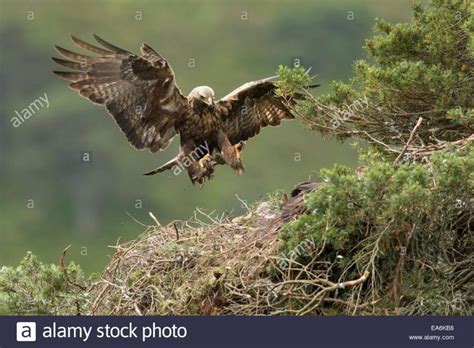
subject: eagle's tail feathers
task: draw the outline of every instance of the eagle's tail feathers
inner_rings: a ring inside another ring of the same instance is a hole
[[[153,169],[153,170],[143,174],[144,175],[148,176],[153,175],[158,173],[163,172],[172,168],[176,165],[179,165],[178,155],[176,157],[166,163],[155,169]]]

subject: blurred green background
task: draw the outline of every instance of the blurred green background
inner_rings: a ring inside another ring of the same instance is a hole
[[[321,86],[315,93],[324,93],[332,80],[349,78],[353,60],[366,57],[362,48],[365,38],[371,35],[374,16],[393,21],[409,21],[411,0],[279,1],[175,1],[138,1],[48,0],[42,1],[0,0],[0,237],[0,264],[15,264],[30,250],[46,262],[56,262],[65,246],[72,244],[67,258],[77,261],[89,272],[102,270],[112,250],[106,246],[136,237],[144,229],[131,216],[146,224],[153,224],[147,213],[151,212],[164,224],[172,220],[189,218],[196,207],[234,214],[242,213],[243,207],[237,196],[250,203],[277,189],[288,190],[299,181],[317,177],[318,169],[338,163],[355,166],[357,153],[348,145],[329,141],[307,131],[300,121],[288,122],[278,128],[266,129],[257,137],[249,141],[244,152],[245,175],[238,177],[229,168],[219,167],[215,178],[202,189],[192,186],[185,174],[176,177],[170,173],[149,177],[140,175],[177,154],[178,140],[165,152],[158,155],[134,151],[103,109],[87,102],[68,88],[66,83],[53,77],[50,71],[57,68],[48,58],[55,54],[54,43],[71,49],[70,32],[90,41],[93,31],[120,47],[137,53],[141,42],[146,42],[167,58],[175,71],[180,88],[186,94],[196,85],[210,85],[219,98],[245,82],[273,75],[279,63],[290,65],[298,58],[305,67],[312,66]],[[50,106],[42,108],[17,128],[12,125],[12,117],[46,92]],[[91,152],[91,163],[82,162],[83,152]]]

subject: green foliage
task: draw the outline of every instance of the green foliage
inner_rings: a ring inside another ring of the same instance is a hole
[[[424,120],[417,130],[417,137],[411,141],[413,145],[437,144],[441,141],[454,141],[468,137],[474,132],[474,53],[473,49],[474,31],[472,7],[467,1],[457,0],[449,1],[435,0],[428,6],[414,5],[414,20],[409,23],[390,24],[382,20],[377,20],[375,27],[377,34],[366,41],[365,47],[372,60],[359,60],[354,65],[355,76],[349,83],[333,82],[331,93],[318,98],[319,103],[312,111],[312,125],[316,130],[343,138],[355,135],[367,139],[376,146],[385,145],[384,151],[390,146],[396,149],[405,145],[412,130],[420,117]],[[351,104],[365,98],[370,101],[363,108],[355,109],[350,108]],[[340,112],[349,108],[348,115],[341,120]],[[335,127],[333,119],[339,119]]]
[[[372,162],[360,178],[349,168],[337,165],[332,170],[322,170],[321,174],[326,184],[315,192],[306,196],[306,204],[311,214],[302,217],[290,225],[281,235],[289,250],[306,238],[311,238],[318,241],[324,240],[340,252],[348,252],[355,238],[359,239],[366,235],[368,229],[379,233],[390,223],[392,232],[386,235],[395,235],[396,230],[408,224],[417,225],[421,233],[445,233],[444,227],[448,226],[451,219],[457,217],[462,211],[467,209],[474,189],[473,173],[474,169],[474,146],[470,153],[466,150],[456,153],[434,155],[432,168],[419,164],[405,164],[397,166],[381,161]]]
[[[470,20],[469,5],[467,1],[456,1],[434,0],[431,6],[426,8],[417,3],[413,6],[414,14],[414,22],[407,24],[390,24],[382,20],[376,20],[375,29],[382,34],[366,41],[366,47],[371,55],[382,66],[396,65],[401,62],[410,60],[421,61],[428,65],[441,65],[448,71],[454,71],[458,72],[468,70],[466,64],[473,63],[465,60],[468,47],[473,28]]]
[[[304,240],[313,240],[319,245],[325,244],[330,252],[323,254],[319,261],[332,262],[338,254],[344,257],[340,269],[333,272],[334,279],[338,279],[342,271],[366,270],[379,272],[381,281],[378,291],[387,295],[396,279],[396,270],[399,263],[401,248],[405,248],[410,262],[406,262],[401,272],[405,275],[403,293],[407,298],[423,295],[433,303],[429,294],[434,282],[438,282],[436,291],[447,288],[458,280],[454,264],[472,263],[472,238],[470,234],[473,228],[472,193],[474,189],[474,146],[453,152],[433,155],[432,166],[417,164],[403,164],[395,167],[388,161],[372,159],[361,175],[357,175],[349,168],[337,165],[333,169],[320,171],[326,184],[304,198],[309,212],[287,226],[280,234],[287,254]],[[450,293],[445,292],[445,305],[451,296],[462,297],[461,285]],[[446,307],[440,304],[439,308],[427,312],[434,314],[446,314]],[[429,264],[433,271],[420,273],[419,264]],[[300,261],[304,262],[305,254]]]
[[[5,313],[24,315],[69,315],[82,313],[83,308],[85,304],[87,296],[83,285],[85,281],[84,275],[80,267],[72,262],[64,269],[57,265],[53,264],[45,264],[39,261],[35,255],[28,253],[22,260],[19,266],[15,267],[3,266],[0,270],[0,310]]]
[[[279,95],[288,98],[287,103],[292,106],[294,113],[299,114],[306,114],[311,113],[309,106],[302,97],[305,89],[307,90],[311,88],[311,85],[315,85],[313,79],[308,75],[308,71],[303,67],[291,67],[280,65],[277,71],[280,79],[276,84],[278,88],[276,92]],[[299,97],[292,100],[289,100],[289,96],[295,96]]]
[[[302,86],[306,86],[310,84],[310,78],[306,72],[306,69],[303,67],[295,67],[291,68],[286,66],[280,65],[278,68],[277,73],[280,77],[281,81],[277,83],[279,88],[278,91],[279,94],[284,96],[293,94],[299,92]]]

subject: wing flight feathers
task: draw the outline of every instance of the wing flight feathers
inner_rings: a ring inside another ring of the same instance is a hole
[[[78,91],[81,96],[97,104],[104,105],[116,122],[131,144],[137,149],[148,149],[153,152],[165,149],[176,134],[174,127],[175,123],[184,113],[187,107],[187,100],[176,85],[174,73],[166,60],[149,46],[144,44],[142,48],[143,56],[138,56],[114,45],[94,34],[94,38],[102,47],[95,46],[73,35],[72,40],[77,46],[97,56],[91,56],[78,53],[56,46],[57,51],[67,59],[53,58],[54,63],[74,71],[52,71],[56,76],[71,82],[70,87]]]

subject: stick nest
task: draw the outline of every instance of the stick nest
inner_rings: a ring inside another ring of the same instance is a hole
[[[391,265],[385,265],[386,280],[381,281],[377,263],[381,253],[379,244],[383,234],[379,235],[369,249],[360,251],[370,257],[371,267],[364,270],[351,267],[342,268],[337,257],[330,261],[333,250],[323,243],[297,246],[295,249],[305,253],[304,262],[290,254],[281,253],[282,242],[279,237],[279,229],[282,223],[278,209],[270,210],[268,202],[263,202],[257,209],[251,208],[248,215],[231,220],[225,216],[215,217],[198,211],[190,221],[171,223],[165,226],[149,226],[139,239],[115,246],[116,252],[99,281],[92,285],[90,314],[99,315],[308,315],[315,314],[331,315],[338,314],[430,314],[429,308],[413,299],[403,308],[403,300],[395,309],[386,302],[392,296],[400,273],[401,259]],[[470,299],[460,298],[458,302],[437,303],[451,313],[465,314],[470,312]],[[458,288],[467,284],[473,273],[466,270],[463,274],[466,278]],[[464,262],[470,265],[472,257]]]
[[[262,287],[270,289],[274,286],[269,275],[266,275],[266,269],[274,263],[273,257],[279,248],[278,234],[277,229],[272,227],[276,219],[250,215],[232,221],[223,216],[214,217],[198,211],[192,220],[184,222],[174,222],[166,226],[149,226],[140,238],[136,240],[115,246],[116,252],[103,274],[102,279],[93,286],[96,296],[92,306],[92,314],[129,315],[164,314],[162,315],[254,313],[261,312],[258,307],[261,300],[254,298]],[[256,307],[252,309],[250,303],[255,303]]]

